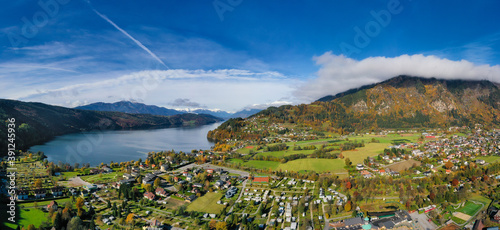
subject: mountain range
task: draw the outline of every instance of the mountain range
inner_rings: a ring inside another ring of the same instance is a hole
[[[109,112],[74,109],[40,103],[0,99],[0,120],[5,121],[10,118],[15,118],[16,130],[15,128],[16,140],[16,149],[21,150],[25,150],[34,145],[43,143],[59,135],[84,131],[95,130],[144,129],[199,125],[214,123],[223,120],[208,114],[192,114],[188,113],[169,116],[164,116],[145,114],[137,114],[118,112]],[[7,142],[7,138],[0,138],[0,149],[2,154],[6,154]],[[3,137],[7,137],[7,126],[5,122],[4,125],[0,125],[0,133]]]
[[[293,106],[289,105],[268,108],[248,118],[263,118],[267,124],[281,124],[286,123],[304,127],[311,127],[315,130],[343,133],[347,132],[372,131],[382,128],[427,128],[457,126],[481,124],[491,126],[498,126],[500,122],[500,95],[499,84],[484,80],[447,80],[409,76],[398,76],[385,81],[336,94],[323,97],[313,103]],[[209,138],[219,140],[227,138],[259,138],[268,135],[265,131],[258,135],[241,132],[241,128],[250,124],[250,119],[228,120],[215,130],[209,133]]]
[[[158,115],[169,116],[173,115],[189,113],[202,114],[206,114],[225,119],[234,118],[238,117],[245,118],[258,112],[262,110],[256,109],[244,109],[235,113],[232,113],[220,110],[198,109],[188,111],[171,109],[166,108],[153,105],[147,105],[142,103],[126,101],[118,101],[120,102],[110,103],[99,102],[81,106],[75,107],[75,109],[89,110],[98,111],[111,111],[128,113],[137,114],[145,114]]]

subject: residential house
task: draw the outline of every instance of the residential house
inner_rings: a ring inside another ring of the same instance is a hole
[[[498,222],[499,220],[500,222],[500,211],[497,211],[497,212],[493,217],[494,220]]]
[[[167,172],[169,170],[170,166],[167,164],[162,164],[160,167],[160,171],[163,172]]]
[[[187,198],[186,199],[187,202],[192,202],[197,199],[197,196],[196,195],[192,195]]]
[[[144,197],[150,200],[154,200],[155,198],[155,194],[151,192],[146,192],[145,194],[144,192]]]
[[[148,174],[143,178],[142,183],[145,184],[150,184],[152,185],[157,176],[153,174],[150,173]]]
[[[225,183],[226,182],[224,182],[220,180],[219,180],[217,181],[216,181],[214,186],[219,189],[221,189]]]
[[[193,183],[193,187],[201,188],[204,186],[202,184],[198,183]]]
[[[47,206],[47,210],[54,209],[52,210],[56,210],[58,209],[58,205],[56,201],[51,201]]]
[[[121,180],[117,183],[121,185],[122,184],[131,184],[136,182],[136,179],[132,178],[131,179],[127,179]]]
[[[155,190],[155,194],[159,196],[166,197],[167,197],[167,192],[165,191],[166,190],[160,187],[159,187]]]
[[[103,166],[105,167],[102,167],[102,169],[105,173],[109,173],[113,172],[113,170],[107,166]]]
[[[131,179],[136,178],[131,175],[132,174],[125,173],[123,174],[123,178],[127,179]]]
[[[61,196],[63,195],[63,191],[64,191],[63,187],[57,186],[58,187],[53,187],[51,190],[53,196],[56,197]]]
[[[86,190],[81,190],[81,194],[82,198],[88,197],[89,192]]]
[[[79,192],[76,188],[69,188],[69,190],[68,190],[72,196],[76,196],[80,193]]]
[[[46,190],[44,189],[36,189],[35,188],[34,193],[36,199],[45,198],[46,196]]]
[[[17,200],[27,200],[29,196],[29,192],[25,190],[21,189],[22,190],[18,190],[16,193],[17,197]]]
[[[84,188],[89,192],[92,192],[97,190],[97,186],[92,184],[88,185],[87,184]]]

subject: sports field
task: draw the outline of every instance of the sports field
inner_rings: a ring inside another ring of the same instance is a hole
[[[475,215],[477,211],[479,211],[482,207],[482,205],[480,204],[476,204],[472,202],[468,201],[467,201],[465,205],[461,208],[456,211],[464,213],[466,214],[470,216],[471,216]]]

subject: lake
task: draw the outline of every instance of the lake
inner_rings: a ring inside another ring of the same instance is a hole
[[[60,162],[72,164],[77,163],[90,163],[91,166],[95,166],[101,163],[122,162],[140,159],[145,160],[148,152],[170,150],[189,152],[194,149],[210,149],[215,144],[207,140],[207,132],[214,129],[222,123],[215,123],[196,127],[180,127],[159,129],[137,130],[99,131],[84,132],[59,136],[44,144],[31,147],[29,151],[34,152],[41,151],[45,153],[49,161],[56,163]]]

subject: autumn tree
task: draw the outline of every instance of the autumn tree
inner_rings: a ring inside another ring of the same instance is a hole
[[[446,169],[451,169],[453,167],[453,163],[450,161],[446,162],[445,165]]]
[[[43,184],[41,179],[37,179],[36,181],[35,179],[34,186],[37,188],[41,188]]]
[[[452,182],[452,184],[454,187],[458,186],[459,182],[457,179],[453,179]]]
[[[429,196],[430,200],[434,201],[434,200],[436,197],[435,193],[431,192]]]
[[[135,214],[132,213],[128,214],[126,218],[126,222],[132,226],[134,225],[134,215]]]
[[[218,222],[216,225],[216,230],[227,230],[227,226],[226,222],[220,221],[222,222]]]
[[[352,201],[349,201],[345,204],[344,209],[347,213],[348,212],[350,211],[352,207],[351,202]]]
[[[348,158],[346,158],[345,161],[346,166],[348,166],[348,167],[352,165],[352,163],[350,159]]]
[[[351,189],[352,186],[350,181],[347,181],[346,183],[346,187],[347,189]]]
[[[78,197],[76,200],[76,204],[75,204],[77,209],[81,209],[83,207],[84,201],[81,197]]]
[[[213,229],[217,229],[216,228],[217,221],[213,219],[209,222],[209,228],[213,230]]]
[[[157,187],[159,186],[161,182],[160,178],[156,178],[154,182],[154,186]]]

